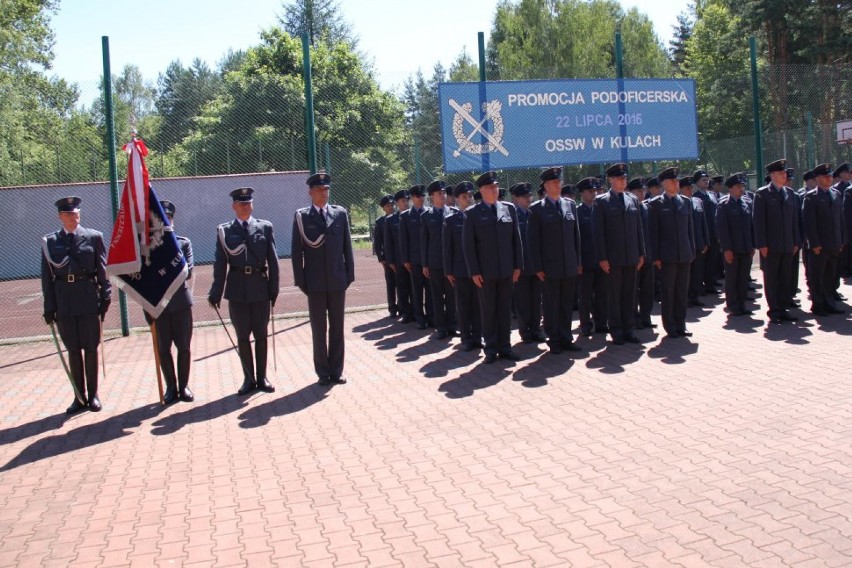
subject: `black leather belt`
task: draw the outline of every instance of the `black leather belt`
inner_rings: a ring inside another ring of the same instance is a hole
[[[267,271],[267,266],[260,267],[250,266],[244,266],[242,267],[232,267],[233,269],[238,270],[247,275],[258,274],[265,275]]]
[[[57,278],[65,282],[70,283],[74,283],[78,280],[92,279],[92,276],[87,274],[78,274],[68,273],[70,274],[56,276]]]

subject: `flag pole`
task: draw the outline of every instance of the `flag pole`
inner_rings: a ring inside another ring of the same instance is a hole
[[[164,396],[164,391],[161,368],[161,363],[158,346],[158,337],[155,326],[155,322],[153,320],[150,325],[150,329],[152,338],[154,355],[156,367],[157,381],[160,401],[161,405],[165,405]]]

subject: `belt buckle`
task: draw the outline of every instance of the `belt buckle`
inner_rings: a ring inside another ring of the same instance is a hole
[[[244,274],[249,275],[253,274],[252,273],[252,267],[250,266],[245,266],[244,269]]]
[[[66,279],[68,283],[74,283],[76,278],[74,274],[68,274]]]

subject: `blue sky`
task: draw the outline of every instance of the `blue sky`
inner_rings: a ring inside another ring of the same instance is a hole
[[[172,60],[179,59],[186,65],[197,57],[213,65],[230,49],[244,49],[257,43],[259,30],[276,24],[283,0],[171,0],[151,0],[135,3],[100,0],[64,0],[51,22],[56,33],[55,58],[52,73],[80,85],[84,93],[94,88],[102,72],[101,36],[109,35],[112,72],[116,73],[127,64],[137,64],[146,80],[154,82]],[[344,16],[360,39],[359,48],[372,59],[378,79],[384,88],[399,89],[405,80],[420,68],[427,76],[437,61],[448,67],[463,48],[476,60],[478,31],[488,34],[497,0],[429,0],[417,3],[400,0],[338,0]],[[661,40],[667,44],[678,13],[686,9],[689,0],[622,0],[624,8],[636,7],[650,17]]]

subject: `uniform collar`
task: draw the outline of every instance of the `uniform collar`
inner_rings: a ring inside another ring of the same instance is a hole
[[[253,216],[251,216],[245,221],[250,225],[254,224],[254,220]],[[235,223],[239,225],[242,225],[243,221],[241,221],[237,218],[235,218]]]
[[[318,215],[321,211],[327,218],[329,211],[328,204],[321,208],[313,204],[312,203],[312,208]]]
[[[69,234],[79,235],[80,230],[81,226],[80,228],[79,224],[75,230],[70,232],[70,233],[63,227],[60,232],[62,236],[66,236]]]

